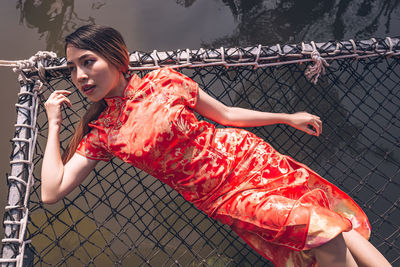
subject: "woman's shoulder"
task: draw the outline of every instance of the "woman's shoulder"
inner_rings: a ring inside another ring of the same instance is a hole
[[[181,82],[185,80],[191,80],[190,78],[178,71],[172,68],[168,67],[164,67],[157,69],[150,72],[142,79],[145,80],[155,81],[160,80],[168,80],[179,81]]]
[[[149,72],[141,78],[139,75],[134,73],[130,76],[128,84],[125,90],[124,91],[124,97],[130,97],[134,95],[138,91],[140,91],[145,88],[150,83],[155,83],[161,79],[168,77],[176,71],[173,70],[169,68],[158,68],[160,69],[153,70]]]

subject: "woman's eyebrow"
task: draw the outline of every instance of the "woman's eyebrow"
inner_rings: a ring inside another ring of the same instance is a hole
[[[85,54],[81,56],[78,58],[78,61],[80,61],[88,57],[90,57],[90,55],[89,54]],[[72,61],[67,61],[67,65],[75,64],[72,62]]]

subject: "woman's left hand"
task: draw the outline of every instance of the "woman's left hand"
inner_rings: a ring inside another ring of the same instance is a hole
[[[310,114],[306,112],[296,112],[298,113],[291,114],[289,115],[289,119],[288,124],[293,127],[297,129],[305,132],[311,135],[319,136],[321,134],[322,130],[322,122],[320,118],[318,116]]]

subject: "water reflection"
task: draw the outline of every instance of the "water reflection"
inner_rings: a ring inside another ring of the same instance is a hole
[[[271,44],[292,42],[296,43],[309,40],[324,41],[331,39],[340,40],[346,38],[364,39],[376,36],[378,32],[383,32],[379,27],[384,27],[384,33],[388,34],[391,28],[395,27],[391,15],[399,10],[399,1],[393,0],[382,1],[372,0],[355,0],[351,1],[343,0],[329,0],[325,1],[311,0],[302,1],[288,0],[272,0],[268,1],[258,0],[221,0],[231,11],[238,23],[236,30],[233,34],[218,39],[207,45],[212,47],[237,45],[238,46],[245,46],[257,44]],[[189,1],[177,1],[186,3]]]
[[[355,10],[356,19],[358,17],[360,21],[367,22],[365,23],[358,23],[356,29],[355,38],[366,38],[370,37],[376,33],[381,23],[384,24],[385,34],[389,33],[392,26],[392,16],[393,12],[397,12],[400,2],[396,0],[376,1],[378,0],[365,0],[361,1],[341,1],[339,5],[337,14],[334,24],[335,39],[341,39],[345,36],[346,22],[348,22],[350,13],[349,10]],[[348,28],[355,26],[351,24],[346,27]]]
[[[196,0],[176,0],[176,3],[184,7],[189,7],[193,5],[194,2],[195,4]]]
[[[309,40],[322,41],[333,39],[363,39],[378,35],[389,34],[395,27],[392,15],[399,11],[399,5],[400,1],[394,0],[379,1],[375,0],[355,0],[351,1],[337,0],[328,0],[324,1],[312,0],[297,1],[293,0],[219,0],[220,3],[228,8],[236,22],[236,29],[210,42],[203,42],[203,47],[236,46],[247,46],[257,44],[296,43]],[[20,23],[24,23],[28,28],[36,28],[41,36],[46,38],[46,49],[58,52],[63,52],[62,40],[64,36],[83,24],[95,23],[95,18],[90,16],[86,17],[79,17],[75,10],[74,0],[19,0],[17,6],[20,13]],[[176,0],[177,7],[193,8],[193,5],[200,1],[194,0]],[[106,6],[108,0],[94,0],[90,5],[89,9],[98,10]]]
[[[83,18],[79,17],[74,10],[74,0],[19,0],[17,7],[20,11],[20,23],[25,25],[30,28],[36,28],[41,37],[46,39],[46,50],[53,51],[60,55],[64,53],[64,45],[63,43],[64,37],[78,27],[85,24],[91,24],[95,23],[95,19],[93,17]],[[92,9],[98,9],[105,5],[104,1],[94,1],[92,4]]]

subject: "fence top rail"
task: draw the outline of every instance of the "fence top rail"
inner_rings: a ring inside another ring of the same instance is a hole
[[[143,52],[137,51],[130,54],[130,71],[153,70],[161,67],[180,68],[191,68],[221,65],[226,67],[249,66],[256,68],[307,62],[312,61],[316,64],[328,66],[326,61],[344,58],[353,58],[357,59],[366,57],[383,56],[400,56],[400,37],[387,37],[385,38],[371,38],[367,40],[357,41],[352,39],[345,41],[330,41],[322,43],[315,43],[315,42],[295,44],[266,46],[258,45],[244,48],[236,47],[228,48],[222,47],[218,48],[206,49],[201,48],[196,50],[184,49],[180,49],[172,51],[161,51]],[[40,58],[36,55],[29,60],[11,61],[0,60],[0,66],[19,67],[19,72],[23,71],[24,76],[29,77],[38,75],[43,78],[52,78],[69,72],[66,63],[66,58],[53,56],[50,61],[48,53],[55,54],[51,52],[38,52],[41,59],[46,57],[46,62],[28,64],[33,62],[32,58]]]
[[[331,59],[347,57],[352,57],[357,58],[371,56],[393,56],[400,55],[400,37],[388,37],[384,38],[372,38],[367,40],[357,41],[351,39],[347,41],[330,41],[323,43],[315,43],[315,42],[286,45],[263,46],[261,45],[243,48],[238,47],[228,48],[223,47],[211,49],[205,49],[201,48],[196,50],[184,49],[186,50],[162,51],[143,52],[137,51],[130,54],[130,70],[134,71],[155,69],[166,66],[174,68],[193,67],[202,67],[215,65],[238,66],[254,65],[256,67],[260,67],[311,61],[313,53],[318,52],[320,56],[326,59]],[[63,70],[67,68],[65,59],[60,59],[58,64],[46,68],[48,71]]]

